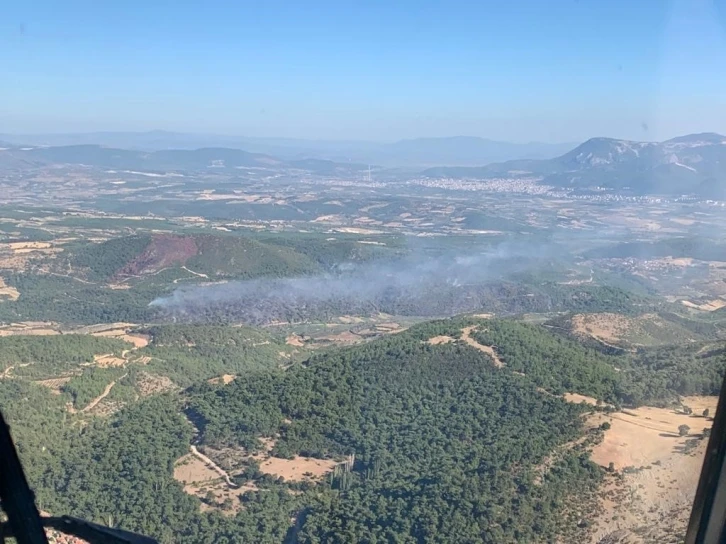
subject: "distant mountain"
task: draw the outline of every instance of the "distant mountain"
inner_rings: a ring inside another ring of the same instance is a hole
[[[329,175],[342,174],[353,171],[362,171],[368,168],[366,165],[353,163],[340,163],[328,160],[316,159],[302,159],[289,161],[285,164],[290,167],[313,172],[323,175]]]
[[[343,174],[367,169],[367,165],[335,162],[326,160],[304,160],[288,161],[269,155],[228,148],[214,148],[163,150],[150,152],[83,144],[79,145],[42,147],[10,147],[6,149],[0,149],[0,167],[7,169],[20,169],[55,164],[69,164],[121,170],[158,171],[174,172],[253,167],[264,168],[287,168],[304,170],[323,175],[328,174]]]
[[[476,137],[466,137],[460,136],[445,138],[423,138],[404,140],[387,145],[381,150],[382,154],[378,162],[384,163],[388,161],[404,164],[418,164],[422,165],[445,164],[465,166],[500,161],[516,159],[547,159],[558,155],[570,149],[572,144],[522,143],[524,144],[497,141]]]
[[[469,168],[461,167],[436,167],[424,171],[423,175],[431,177],[474,178],[520,175],[529,175],[541,177],[544,184],[581,189],[599,187],[632,191],[639,194],[696,194],[706,197],[721,198],[726,196],[726,137],[713,133],[687,135],[662,142],[641,142],[603,138],[592,138],[561,156],[546,160],[524,160],[510,161]]]
[[[555,157],[571,149],[573,144],[515,143],[497,141],[476,137],[416,138],[390,143],[358,141],[309,140],[290,138],[264,138],[189,134],[160,131],[144,132],[100,132],[76,134],[16,135],[0,134],[0,140],[22,145],[45,146],[93,145],[134,150],[150,151],[209,148],[224,148],[243,149],[250,152],[270,155],[284,159],[316,159],[384,165],[390,167],[423,167],[443,164],[465,166],[517,159],[543,159]]]

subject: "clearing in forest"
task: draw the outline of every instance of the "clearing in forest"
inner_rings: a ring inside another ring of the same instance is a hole
[[[437,345],[450,343],[455,341],[454,337],[444,335],[440,335],[427,339],[426,343],[433,345]]]
[[[589,336],[608,345],[620,343],[634,325],[633,320],[622,315],[614,313],[597,313],[595,314],[580,314],[573,316],[571,323],[573,332],[580,335]]]
[[[219,377],[209,379],[209,380],[206,381],[211,384],[221,384],[219,383],[226,385],[232,382],[236,377],[237,376],[229,374],[225,374]]]
[[[301,337],[295,334],[290,334],[286,339],[286,343],[287,345],[291,345],[296,347],[300,347],[304,346],[304,343]]]
[[[711,300],[704,303],[698,304],[693,303],[687,300],[682,300],[681,302],[684,306],[702,311],[712,312],[720,309],[726,307],[726,301],[717,297],[716,299]]]
[[[190,446],[191,452],[175,462],[174,478],[183,484],[185,492],[196,496],[203,500],[202,510],[219,509],[225,514],[237,512],[242,507],[238,497],[248,491],[254,491],[259,488],[251,482],[238,487],[231,479],[234,475],[244,471],[251,461],[257,462],[261,472],[283,478],[291,482],[319,479],[337,466],[340,462],[297,456],[291,460],[273,457],[271,452],[276,442],[276,438],[264,437],[259,439],[262,450],[252,454],[246,450],[238,448],[229,448],[218,450],[207,448],[203,454],[194,445]],[[231,468],[224,469],[220,464]]]
[[[48,242],[12,242],[7,244],[8,247],[14,251],[19,250],[25,250],[30,249],[34,250],[39,249],[48,249],[52,247],[52,244]]]
[[[260,471],[266,474],[282,477],[287,481],[302,481],[308,479],[317,479],[332,471],[339,462],[332,460],[296,456],[292,459],[286,459],[270,457],[260,463]]]
[[[61,333],[55,328],[56,324],[49,322],[20,322],[0,327],[0,336],[29,335],[43,336],[48,335],[57,335]]]
[[[19,291],[15,288],[7,285],[2,277],[0,277],[0,301],[4,298],[14,301],[18,299],[20,295]]]
[[[67,376],[61,377],[37,381],[35,383],[42,386],[47,387],[53,394],[60,395],[61,393],[61,387],[72,379],[73,376]]]
[[[134,345],[134,348],[141,348],[145,347],[149,344],[150,340],[148,336],[136,333],[129,332],[128,328],[115,328],[107,330],[92,333],[93,336],[115,338],[128,342]]]
[[[578,404],[585,402],[585,403],[593,406],[597,404],[597,399],[587,396],[575,393],[565,393],[563,396],[564,400],[571,403]]]
[[[217,510],[227,515],[233,515],[243,507],[238,497],[245,492],[257,490],[257,487],[250,483],[239,487],[230,487],[225,479],[205,461],[193,453],[189,453],[176,461],[174,468],[174,479],[183,484],[185,493],[196,496],[203,501],[201,507],[201,511]]]
[[[94,356],[94,362],[97,366],[102,368],[111,367],[124,366],[125,362],[126,362],[124,358],[117,357],[112,354],[103,354]]]
[[[639,533],[647,534],[647,541],[665,541],[667,535],[678,534],[683,535],[694,496],[707,443],[702,437],[703,429],[712,427],[712,419],[702,417],[701,413],[707,407],[713,415],[718,397],[684,397],[681,402],[693,410],[693,414],[689,415],[672,409],[643,407],[610,414],[596,413],[591,416],[589,424],[597,426],[607,421],[611,427],[604,432],[604,440],[593,448],[591,459],[605,468],[612,462],[615,471],[622,475],[622,479],[608,474],[601,488],[600,512],[594,521],[594,531],[591,542],[598,543],[606,536],[619,531],[632,537],[636,528]],[[679,428],[683,424],[691,428],[687,435],[680,436]]]

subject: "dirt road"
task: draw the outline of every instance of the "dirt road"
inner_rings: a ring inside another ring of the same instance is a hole
[[[80,410],[81,414],[82,413],[89,411],[92,409],[107,396],[115,385],[116,384],[116,380],[108,384],[104,390],[101,395],[92,400],[87,406]],[[120,380],[124,378],[129,374],[125,374],[118,379]]]
[[[216,472],[222,476],[225,480],[228,486],[232,488],[237,488],[238,486],[232,482],[227,472],[216,464],[210,458],[198,451],[198,449],[193,445],[190,446],[191,453],[201,460],[205,463]]]
[[[471,333],[478,328],[475,326],[469,326],[462,329],[462,340],[471,346],[488,355],[492,358],[495,367],[502,368],[506,365],[498,356],[495,350],[490,346],[486,346],[479,343],[471,337]]]

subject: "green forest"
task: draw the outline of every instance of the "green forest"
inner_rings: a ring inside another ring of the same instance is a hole
[[[602,285],[563,285],[549,276],[523,273],[519,280],[432,289],[408,297],[387,290],[378,301],[363,301],[368,314],[412,315],[408,323],[453,313],[453,309],[486,309],[509,318],[483,319],[457,317],[420,322],[404,331],[346,347],[285,341],[294,327],[252,327],[246,313],[276,312],[291,322],[307,319],[322,331],[339,315],[368,315],[350,301],[338,300],[322,305],[252,300],[221,302],[218,316],[190,311],[188,322],[158,313],[149,303],[184,282],[219,279],[297,276],[335,270],[342,262],[401,259],[406,249],[393,237],[386,247],[361,244],[348,237],[328,241],[319,236],[213,236],[197,233],[176,242],[179,252],[166,260],[157,254],[165,239],[143,234],[95,244],[74,244],[59,262],[81,275],[73,277],[42,272],[3,274],[4,282],[20,291],[19,300],[0,302],[0,322],[55,321],[57,330],[77,332],[47,336],[0,336],[0,406],[6,415],[41,509],[56,514],[68,514],[154,536],[162,543],[293,543],[357,542],[440,543],[578,542],[587,538],[595,493],[607,473],[588,458],[587,447],[602,439],[602,429],[585,427],[585,413],[641,406],[677,406],[681,396],[717,394],[726,366],[717,317],[692,319],[650,295]],[[339,463],[334,471],[318,480],[292,481],[265,474],[251,458],[231,462],[232,481],[253,487],[239,490],[240,510],[223,509],[208,497],[191,496],[173,476],[175,462],[189,452],[192,444],[213,456],[222,452],[262,453],[268,443],[275,457],[289,460],[299,456]],[[679,346],[612,348],[574,337],[569,326],[573,313],[606,311],[634,315],[655,311],[686,336],[692,332],[697,341]],[[133,328],[150,339],[146,347],[80,333],[78,325],[118,322],[144,323]],[[103,368],[91,364],[99,354],[126,354],[123,366]],[[568,391],[602,400],[597,406],[569,403],[561,396]],[[467,338],[494,349],[504,366],[498,369],[489,354],[466,342]],[[103,395],[108,409],[96,415],[92,410]],[[61,377],[65,380],[52,391],[44,380]],[[214,380],[225,374],[235,378],[226,386]],[[445,344],[428,343],[435,336],[451,337]],[[537,313],[536,324],[527,321],[529,312]],[[129,289],[112,288],[127,280]],[[163,386],[148,389],[153,379]]]
[[[590,395],[612,404],[668,403],[678,394],[713,393],[724,370],[724,351],[647,350],[626,354],[606,354],[544,327],[511,320],[458,318],[420,323],[401,333],[347,348],[330,349],[291,360],[279,357],[285,341],[262,330],[227,326],[163,325],[143,329],[152,342],[135,353],[152,356],[145,370],[168,376],[187,389],[180,394],[160,394],[134,401],[139,367],[85,370],[63,385],[61,396],[22,379],[0,380],[0,399],[42,510],[65,513],[155,536],[162,542],[304,542],[473,542],[478,543],[579,541],[588,527],[577,522],[587,515],[604,472],[590,461],[583,446],[599,439],[599,430],[585,430],[581,415],[592,408],[566,402],[558,395],[566,391]],[[253,462],[238,467],[237,483],[255,483],[258,491],[246,491],[241,498],[244,507],[232,516],[200,510],[200,500],[185,493],[172,476],[174,463],[195,443],[202,447],[261,450],[260,438],[277,437],[271,454],[281,458],[303,456],[340,461],[354,454],[351,471],[337,470],[317,484],[289,482],[262,474]],[[1,338],[4,365],[27,361],[56,371],[67,367],[61,361],[86,362],[99,352],[117,352],[127,345],[116,340],[77,335]],[[67,413],[66,398],[81,409],[113,380],[119,381],[117,397],[127,406],[106,419]],[[506,367],[496,368],[488,355],[462,341],[462,328],[473,325],[472,337],[480,343],[494,346]],[[540,467],[556,450],[583,437],[587,441],[555,458],[543,474]],[[208,384],[206,378],[234,372],[237,378],[228,385]],[[425,340],[438,335],[452,336],[454,342],[432,346]]]
[[[37,336],[0,336],[0,368],[6,369],[13,365],[12,374],[38,378],[55,376],[69,370],[78,368],[79,364],[92,362],[95,355],[108,353],[118,355],[125,349],[131,346],[127,343],[116,339],[77,334],[67,334],[65,335]]]
[[[246,327],[237,327],[206,325],[158,325],[142,330],[151,336],[151,344],[137,352],[139,356],[149,356],[153,359],[148,365],[149,369],[170,378],[179,385],[186,387],[200,381],[219,376],[226,373],[233,374],[253,372],[261,370],[274,370],[291,363],[293,355],[283,339],[264,332]]]

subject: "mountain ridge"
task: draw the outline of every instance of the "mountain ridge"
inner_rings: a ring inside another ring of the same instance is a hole
[[[343,162],[359,162],[369,164],[378,164],[389,167],[422,167],[443,164],[472,165],[523,158],[551,158],[570,149],[573,143],[550,143],[536,142],[514,143],[472,136],[432,137],[404,139],[391,142],[380,142],[361,140],[310,140],[294,138],[248,137],[180,133],[156,130],[144,132],[97,132],[70,134],[48,134],[24,135],[0,134],[0,140],[23,146],[57,146],[91,144],[148,152],[175,149],[194,149],[212,147],[243,149],[249,152],[272,155],[284,160],[321,159]]]
[[[428,177],[474,178],[507,177],[527,175],[540,178],[543,184],[577,189],[600,188],[631,191],[642,194],[694,194],[706,197],[720,198],[726,196],[726,187],[723,181],[726,177],[726,137],[716,133],[701,133],[685,135],[661,142],[647,142],[598,137],[589,139],[563,155],[548,160],[529,160],[509,161],[471,168],[461,167],[440,167],[424,170],[422,174]]]
[[[209,147],[190,150],[181,149],[161,150],[151,152],[108,147],[96,144],[79,144],[66,146],[11,147],[0,151],[0,166],[7,168],[22,168],[44,166],[56,164],[80,165],[111,169],[174,172],[188,170],[251,168],[288,168],[306,170],[321,174],[348,173],[368,169],[367,165],[352,163],[341,163],[330,161],[306,162],[286,161],[274,156],[237,149],[218,147]]]

